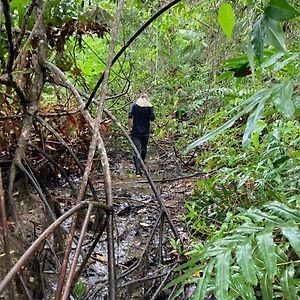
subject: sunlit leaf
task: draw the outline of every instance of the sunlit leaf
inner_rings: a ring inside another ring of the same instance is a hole
[[[229,71],[225,72],[221,74],[217,77],[217,81],[221,81],[228,78],[232,77],[234,73],[234,71]]]
[[[299,55],[300,54],[296,53],[294,54],[290,57],[283,61],[279,62],[276,63],[274,67],[274,71],[276,72],[282,69],[290,63],[298,58]]]
[[[261,64],[262,69],[263,68],[266,68],[276,63],[284,54],[285,53],[279,52],[281,53],[277,53],[268,58],[268,59]]]
[[[228,39],[230,39],[232,35],[232,32],[234,27],[235,21],[235,16],[232,7],[229,3],[222,3],[219,9],[218,16],[218,21],[223,31]]]

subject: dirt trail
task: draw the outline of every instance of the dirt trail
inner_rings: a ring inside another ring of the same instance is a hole
[[[119,294],[119,300],[144,299],[168,299],[170,291],[162,292],[161,284],[165,278],[171,278],[171,271],[180,255],[171,247],[170,238],[174,237],[166,221],[160,219],[160,207],[145,177],[137,178],[133,173],[133,166],[131,161],[122,159],[121,162],[113,161],[111,165],[114,198],[115,242],[115,249]],[[159,193],[184,244],[188,244],[189,240],[181,219],[185,212],[185,203],[192,189],[192,178],[177,179],[183,177],[178,166],[171,160],[167,162],[162,162],[158,159],[158,155],[149,155],[147,165]],[[86,269],[79,281],[81,285],[75,299],[105,299],[107,283],[107,263],[106,234],[103,234],[89,261]],[[26,229],[28,242],[33,241],[43,230],[42,226],[43,222],[40,218],[43,214],[42,206],[35,204],[40,202],[36,194],[31,194],[31,199],[21,203],[23,224]],[[57,275],[56,257],[53,258],[52,247],[45,247],[39,256],[43,265],[43,275],[45,279],[45,290],[47,294],[47,299],[52,299],[56,288]],[[74,200],[70,190],[65,184],[56,184],[51,187],[51,194],[59,201],[63,211],[70,209]],[[93,180],[99,199],[104,199],[103,179],[100,171],[93,173]],[[15,261],[26,249],[20,249],[17,239],[12,241],[11,248],[15,253]],[[88,232],[82,250],[82,254],[87,252],[95,235]],[[90,221],[91,228],[98,215],[93,214]],[[70,219],[62,224],[68,231],[70,224]],[[79,179],[74,177],[74,184],[79,183]],[[0,264],[4,262],[0,256]]]

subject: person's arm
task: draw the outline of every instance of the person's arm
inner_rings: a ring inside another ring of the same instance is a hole
[[[130,136],[132,129],[133,123],[133,119],[129,117],[128,118],[128,133]]]
[[[133,124],[133,118],[134,110],[134,106],[132,103],[130,110],[128,114],[128,129],[127,131],[130,136],[132,130]]]
[[[150,121],[154,121],[155,120],[155,116],[154,112],[153,107],[151,107],[150,120]]]

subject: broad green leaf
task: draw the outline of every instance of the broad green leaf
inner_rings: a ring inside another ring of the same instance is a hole
[[[261,90],[248,99],[243,103],[236,108],[241,108],[244,104],[244,109],[240,112],[235,115],[235,116],[218,128],[214,130],[202,137],[192,143],[187,147],[186,151],[189,151],[203,143],[213,138],[224,131],[229,128],[242,116],[252,110],[255,105],[261,101],[265,101],[269,98],[271,94],[269,90]]]
[[[258,246],[258,249],[261,255],[261,257],[264,262],[266,270],[266,275],[271,279],[273,279],[277,272],[277,263],[276,259],[275,246],[273,240],[272,230],[271,227],[265,229],[262,233],[259,233],[256,237],[257,242]]]
[[[212,259],[205,268],[203,272],[202,277],[198,279],[198,281],[196,289],[193,295],[193,300],[200,300],[204,299],[207,291],[206,291],[211,274],[212,271],[215,263],[215,259]]]
[[[267,37],[268,27],[268,17],[264,15],[262,15],[256,22],[254,25],[251,36],[251,42],[253,46],[255,53],[259,59],[262,59],[263,55],[264,44]]]
[[[232,277],[230,281],[232,288],[238,293],[234,299],[240,298],[238,296],[242,296],[243,299],[252,300],[256,300],[255,294],[252,286],[249,286],[246,282],[245,284],[245,279],[241,274],[235,273]]]
[[[273,285],[272,281],[269,277],[267,273],[265,273],[261,279],[260,284],[261,290],[262,292],[263,300],[272,300],[274,299],[273,294]]]
[[[242,225],[238,227],[237,227],[235,231],[239,233],[249,234],[256,233],[262,230],[263,228],[264,227],[260,227],[252,226],[247,224],[243,224],[245,225]]]
[[[198,271],[199,271],[200,267],[201,266],[197,265],[187,270],[181,275],[177,277],[175,277],[172,281],[167,284],[165,288],[169,288],[178,284],[180,284],[184,283],[187,279],[191,278],[194,273]]]
[[[244,147],[248,147],[252,138],[253,134],[254,130],[255,132],[257,122],[260,121],[264,107],[265,102],[263,101],[261,101],[257,106],[255,110],[251,113],[247,120],[246,128],[243,135],[242,143]]]
[[[203,259],[205,259],[211,257],[216,257],[221,255],[228,249],[225,247],[219,247],[218,246],[211,248],[207,248],[207,249],[204,254]]]
[[[274,71],[276,72],[280,70],[286,66],[297,58],[298,58],[299,54],[297,53],[293,54],[292,56],[281,62],[276,63],[274,67]]]
[[[232,33],[235,23],[235,16],[232,7],[229,3],[222,3],[219,9],[218,16],[218,21],[223,31],[228,39],[230,39],[232,35]]]
[[[285,54],[281,53],[277,53],[275,54],[270,57],[263,63],[262,63],[261,67],[264,68],[266,68],[272,65],[277,62],[278,62],[278,60]]]
[[[277,50],[282,52],[287,53],[287,49],[285,43],[285,37],[282,28],[281,24],[277,21],[271,19],[270,18],[269,23],[268,40],[270,44],[274,46]]]
[[[288,20],[300,15],[300,12],[295,9],[285,0],[271,0],[268,6],[264,10],[266,15],[271,18],[278,21],[283,21]]]
[[[230,251],[226,251],[218,256],[217,258],[216,271],[216,285],[215,290],[216,298],[219,300],[227,300],[228,298],[229,277],[229,270],[231,259],[231,253]]]
[[[241,235],[232,235],[221,239],[219,239],[213,244],[220,246],[224,246],[233,244],[234,245],[235,245],[240,242],[244,241],[245,237]]]
[[[251,243],[247,242],[243,244],[238,246],[237,249],[236,255],[237,257],[237,261],[241,269],[241,270],[246,282],[248,282],[254,285],[256,287],[257,283],[256,271],[254,263],[252,259],[252,250]]]
[[[284,221],[280,218],[269,213],[262,212],[261,210],[254,208],[250,208],[245,212],[245,216],[247,216],[251,218],[253,220],[261,221],[264,220],[265,222],[270,224],[279,226],[279,225],[284,223]]]
[[[233,76],[234,72],[235,71],[229,71],[225,72],[221,74],[217,77],[217,81],[221,81],[228,78]]]
[[[284,204],[277,201],[275,201],[265,205],[265,207],[273,211],[278,213],[282,216],[289,220],[295,220],[295,222],[300,222],[300,211],[297,209],[290,208],[290,207]]]
[[[284,269],[280,278],[280,284],[282,288],[283,292],[283,295],[286,300],[295,300],[297,299],[296,292],[296,287],[295,287],[293,278],[294,276],[294,266],[292,265],[291,264],[288,268]]]
[[[295,108],[294,104],[292,100],[293,88],[292,82],[291,81],[287,81],[274,88],[274,96],[273,100],[278,110],[282,115],[286,117],[291,118],[293,117],[295,112]]]
[[[18,24],[20,28],[21,26],[23,21],[23,17],[26,10],[26,6],[31,2],[28,0],[12,0],[10,4],[11,12],[13,13],[17,8],[18,14]]]
[[[224,67],[225,68],[239,68],[243,65],[246,65],[248,63],[248,59],[246,55],[242,55],[242,56],[235,57],[233,58],[229,58],[223,61],[222,64]]]
[[[295,222],[290,222],[285,226],[283,226],[281,227],[283,235],[288,239],[291,245],[291,246],[298,256],[299,259],[300,257],[300,232],[299,228],[296,224]]]

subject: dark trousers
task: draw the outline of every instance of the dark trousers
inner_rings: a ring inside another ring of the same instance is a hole
[[[145,161],[146,156],[147,152],[147,146],[149,138],[149,136],[131,136],[131,138],[134,144],[138,150],[140,154],[143,161]],[[138,158],[134,151],[133,152],[133,158],[136,171],[136,174],[139,175],[142,173],[140,160]]]

